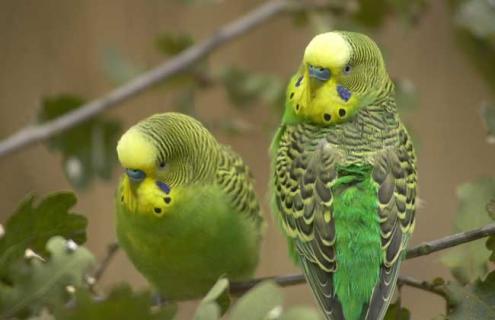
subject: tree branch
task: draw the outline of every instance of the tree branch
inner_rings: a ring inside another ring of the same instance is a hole
[[[398,285],[406,285],[412,287],[432,293],[440,296],[445,298],[445,292],[439,289],[436,285],[426,281],[421,281],[416,279],[409,276],[402,276],[397,279]]]
[[[249,280],[242,282],[230,282],[230,293],[235,296],[239,296],[243,294],[248,291],[259,283],[267,280],[271,280],[281,287],[285,287],[302,284],[306,282],[305,278],[303,274],[294,274],[290,275],[269,277],[262,277]]]
[[[452,235],[447,236],[443,238],[423,243],[416,246],[412,248],[408,249],[406,259],[410,259],[431,254],[432,253],[452,247],[465,243],[477,240],[495,234],[495,223],[491,223],[481,228],[459,233]]]
[[[111,242],[107,247],[106,255],[104,257],[96,269],[91,277],[91,281],[90,286],[93,287],[101,278],[110,264],[113,258],[117,252],[119,248],[119,246],[117,242]]]
[[[0,158],[40,141],[47,139],[95,116],[100,113],[125,101],[141,93],[145,90],[180,73],[218,48],[242,35],[281,12],[288,6],[290,0],[273,0],[263,4],[241,18],[222,27],[209,38],[187,49],[175,57],[151,70],[146,72],[120,87],[113,90],[99,99],[94,100],[69,113],[40,125],[27,127],[8,137],[0,143]]]
[[[215,50],[243,35],[282,12],[297,12],[303,10],[331,11],[338,15],[347,12],[353,12],[356,8],[356,1],[327,1],[323,2],[319,1],[310,2],[298,0],[272,0],[266,2],[242,17],[222,27],[209,38],[185,50],[173,58],[135,78],[122,86],[115,89],[100,98],[87,103],[75,110],[53,120],[37,125],[25,127],[0,142],[0,158],[13,153],[36,143],[50,138],[83,122],[141,93],[147,89],[174,76],[183,72],[195,63],[207,56]]]
[[[447,236],[443,238],[423,243],[408,250],[405,259],[411,259],[429,254],[465,243],[477,240],[495,234],[495,223],[491,223],[481,228]],[[253,279],[243,282],[231,282],[230,289],[231,294],[237,296],[241,295],[262,281],[269,280],[276,282],[279,286],[283,287],[301,284],[305,282],[305,277],[301,274],[294,274],[285,276],[265,277]],[[443,296],[442,291],[435,288],[435,286],[427,282],[416,280],[410,277],[400,277],[398,281],[402,284],[425,290]]]
[[[279,286],[284,287],[302,284],[306,282],[305,278],[303,274],[294,274],[290,275],[273,277],[266,277],[258,278],[250,280],[243,282],[232,282],[230,285],[230,293],[234,296],[241,296],[252,288],[259,283],[266,280],[271,280],[278,284]],[[405,285],[430,292],[440,296],[445,297],[445,293],[434,285],[426,281],[421,281],[416,279],[409,276],[400,276],[397,281],[399,285]]]
[[[87,103],[73,111],[55,119],[42,124],[25,127],[0,142],[0,158],[15,152],[67,130],[141,93],[147,89],[174,76],[183,72],[195,63],[199,61],[220,47],[241,36],[275,16],[283,12],[296,12],[302,10],[322,10],[331,11],[339,14],[343,12],[352,12],[356,7],[353,1],[342,3],[341,1],[311,2],[296,0],[272,0],[264,3],[249,13],[222,27],[209,38],[185,50],[173,58],[135,78],[122,86],[115,89],[100,98]]]
[[[465,243],[477,240],[491,235],[495,235],[495,222],[480,228],[447,236],[443,238],[426,242],[408,249],[405,259],[411,259],[429,254]],[[284,287],[301,284],[305,282],[304,274],[293,274],[291,275],[257,278],[241,282],[232,282],[230,285],[230,294],[237,296],[241,295],[259,283],[266,280],[272,280],[282,287]],[[107,254],[104,258],[95,272],[93,276],[93,285],[99,280],[109,265],[118,248],[118,243],[113,243],[108,246]],[[402,284],[433,292],[439,295],[441,291],[435,292],[432,291],[434,287],[430,284],[426,282],[421,282],[409,277],[402,277],[397,281]],[[432,288],[427,288],[428,284]]]

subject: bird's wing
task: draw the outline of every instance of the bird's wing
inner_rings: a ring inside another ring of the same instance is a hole
[[[256,222],[262,224],[263,220],[260,209],[259,203],[254,190],[252,174],[249,169],[244,163],[239,155],[234,152],[227,146],[222,146],[222,150],[219,165],[216,174],[216,182],[225,193],[228,199],[231,203],[234,209],[239,212],[245,214]]]
[[[313,291],[327,319],[338,320],[344,319],[342,307],[334,293],[333,276],[337,266],[335,247],[335,224],[333,218],[333,202],[334,196],[332,186],[338,179],[339,163],[341,156],[338,150],[327,143],[321,143],[313,148],[310,152],[304,151],[302,146],[308,146],[308,141],[302,141],[303,137],[292,133],[292,137],[286,141],[282,138],[279,144],[277,154],[282,156],[275,161],[274,189],[274,199],[283,229],[294,245]],[[400,256],[414,227],[414,207],[416,191],[416,181],[415,158],[410,139],[404,129],[400,132],[400,148],[390,148],[378,154],[372,169],[373,179],[377,185],[378,212],[380,224],[383,255],[379,278],[363,316],[368,320],[381,319],[385,313],[395,287],[400,261]]]
[[[416,159],[411,140],[403,126],[399,130],[400,144],[398,148],[386,150],[377,156],[374,166],[372,176],[378,188],[379,214],[383,255],[383,262],[380,269],[379,281],[375,287],[369,303],[366,316],[366,320],[382,319],[392,298],[397,279],[402,253],[406,251],[407,242],[414,228],[416,189]]]
[[[333,196],[329,186],[334,182],[337,176],[336,166],[338,153],[334,152],[329,144],[322,144],[315,146],[309,146],[310,152],[307,145],[308,141],[304,141],[304,135],[299,135],[295,132],[289,133],[290,139],[281,139],[278,145],[274,167],[274,198],[275,210],[279,212],[279,220],[289,240],[293,244],[315,296],[322,308],[326,318],[338,320],[343,319],[342,310],[340,303],[334,294],[333,282],[332,277],[336,269],[335,242],[335,226],[332,216],[333,204]]]

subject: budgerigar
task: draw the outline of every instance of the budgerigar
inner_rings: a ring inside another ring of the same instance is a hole
[[[334,320],[382,320],[393,295],[401,259],[414,226],[416,187],[416,159],[411,139],[399,118],[394,96],[394,86],[387,73],[381,53],[375,42],[363,34],[337,31],[317,35],[306,47],[302,64],[290,82],[287,90],[285,110],[282,122],[272,143],[273,208],[289,243],[289,248],[297,263],[302,266],[307,280],[326,318]]]
[[[253,188],[250,171],[238,155],[228,147],[219,143],[200,122],[188,116],[177,113],[165,113],[151,116],[132,127],[122,136],[117,146],[118,159],[126,172],[121,179],[117,193],[117,234],[119,243],[135,266],[166,299],[182,299],[197,298],[205,294],[220,276],[224,276],[237,281],[251,277],[256,267],[264,222],[260,213],[260,207]]]

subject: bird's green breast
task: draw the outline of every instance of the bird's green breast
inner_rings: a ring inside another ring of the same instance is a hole
[[[257,263],[260,239],[259,228],[247,215],[232,209],[221,189],[215,185],[189,186],[177,194],[181,195],[174,199],[174,204],[165,215],[159,216],[129,211],[118,202],[117,209],[117,234],[119,242],[139,271],[162,293],[168,298],[177,299],[195,298],[204,294],[220,276],[226,275],[234,281],[251,277]]]

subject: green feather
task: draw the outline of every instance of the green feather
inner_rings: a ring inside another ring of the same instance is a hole
[[[172,299],[184,299],[197,298],[206,293],[220,276],[225,275],[234,281],[251,278],[257,264],[260,238],[260,229],[251,219],[236,212],[225,201],[226,195],[219,187],[190,186],[176,201],[174,212],[161,218],[145,214],[128,212],[121,204],[117,209],[117,233],[119,242],[137,269],[166,297]]]
[[[393,84],[388,75],[378,46],[369,37],[358,33],[334,31],[316,36],[305,49],[302,63],[288,85],[283,119],[272,143],[272,181],[273,211],[287,239],[290,253],[304,270],[306,278],[327,320],[382,320],[392,298],[400,264],[400,260],[414,227],[416,187],[416,156],[409,136],[399,117],[395,100]],[[331,75],[327,80],[315,77],[315,69]]]
[[[342,305],[346,320],[358,320],[365,304],[369,301],[372,291],[378,280],[380,266],[383,254],[381,249],[380,228],[377,213],[377,202],[376,197],[377,189],[370,176],[371,171],[369,166],[363,167],[355,167],[348,168],[355,172],[357,168],[362,170],[362,176],[355,173],[341,177],[336,182],[334,188],[338,188],[341,185],[348,185],[352,179],[360,181],[351,187],[347,188],[341,193],[336,195],[334,202],[334,214],[336,233],[336,256],[339,263],[333,279],[336,294]]]
[[[124,175],[120,183],[116,198],[117,208],[117,235],[120,244],[138,270],[168,299],[188,299],[202,297],[220,276],[226,276],[232,280],[243,280],[251,277],[258,262],[259,249],[264,225],[258,201],[255,195],[250,172],[239,156],[228,147],[219,144],[209,132],[197,121],[188,116],[175,113],[166,113],[153,116],[140,122],[129,130],[121,139],[117,148],[120,162],[124,168],[141,171],[142,180],[131,179]]]

